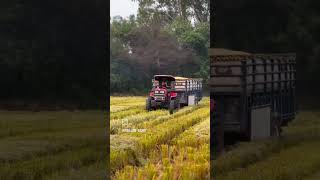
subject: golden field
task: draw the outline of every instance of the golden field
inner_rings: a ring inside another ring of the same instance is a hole
[[[125,180],[130,179],[209,179],[210,149],[210,139],[209,98],[204,98],[197,106],[188,106],[183,108],[171,115],[168,110],[163,109],[147,112],[145,109],[145,97],[111,97],[110,108],[110,137],[111,151],[110,158],[111,164],[112,179],[121,179]]]

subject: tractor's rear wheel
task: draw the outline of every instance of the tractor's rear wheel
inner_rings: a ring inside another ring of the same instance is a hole
[[[171,113],[172,115],[175,108],[175,104],[176,106],[175,100],[171,100],[169,105],[169,109],[170,115]]]
[[[151,99],[149,96],[146,100],[146,110],[149,111],[151,110]]]

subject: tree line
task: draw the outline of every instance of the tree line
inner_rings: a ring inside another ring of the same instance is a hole
[[[111,29],[110,40],[110,90],[112,94],[146,94],[151,87],[151,80],[154,74],[167,74],[179,76],[196,77],[204,79],[205,85],[209,77],[208,54],[210,32],[209,25],[209,5],[207,0],[198,1],[182,0],[158,0],[154,1],[142,0],[138,0],[139,4],[139,10],[136,17],[132,15],[127,19],[120,17],[111,17],[110,25]]]
[[[106,71],[108,62],[106,57],[108,41],[108,31],[106,22],[108,18],[105,8],[107,3],[101,0],[85,1],[87,0],[55,1],[37,1],[33,0],[27,1],[9,0],[11,1],[2,1],[0,6],[1,10],[0,17],[1,24],[0,43],[1,48],[0,59],[0,104],[1,108],[8,108],[13,107],[26,108],[33,104],[41,106],[67,106],[72,105],[78,108],[95,108],[104,106],[107,95],[107,76]]]
[[[229,0],[216,0],[212,7],[214,12],[211,21],[213,27],[211,45],[217,47],[223,47],[255,53],[296,53],[297,86],[297,90],[300,99],[306,99],[310,96],[313,100],[319,96],[320,84],[320,8],[320,2],[315,0],[296,1],[294,0],[270,0],[266,1],[244,0],[235,1]]]
[[[212,2],[213,12],[209,13],[209,0],[194,1],[188,0],[133,0],[139,2],[138,16],[127,19],[110,17],[106,12],[106,2],[101,0],[85,1],[87,0],[55,1],[50,2],[30,0],[30,1],[10,0],[12,1],[1,1],[0,56],[0,104],[1,108],[6,107],[10,104],[24,107],[33,103],[52,104],[73,104],[83,108],[92,108],[101,107],[106,101],[108,88],[113,93],[142,94],[147,92],[150,87],[152,75],[156,73],[178,75],[192,77],[203,77],[206,83],[209,73],[207,49],[210,43],[214,46],[257,53],[279,53],[293,52],[297,53],[297,72],[298,84],[297,89],[303,98],[308,95],[317,95],[320,88],[319,82],[320,72],[320,47],[319,43],[320,37],[320,2],[315,0],[298,1],[294,0],[271,0],[267,1],[245,0],[232,1],[228,0],[217,0]]]

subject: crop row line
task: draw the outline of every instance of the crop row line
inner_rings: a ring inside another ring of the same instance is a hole
[[[179,135],[171,141],[171,145],[167,144],[163,144],[159,146],[159,149],[156,149],[151,152],[147,164],[141,167],[128,165],[122,170],[117,172],[113,179],[125,180],[126,179],[174,179],[209,179],[209,161],[210,157],[209,138],[209,134],[210,132],[208,124],[210,124],[209,118],[206,118],[205,120],[195,125]],[[200,143],[189,143],[191,144],[179,143],[181,142],[185,142],[185,140],[190,140],[193,142],[202,142]]]
[[[136,107],[125,111],[121,111],[113,113],[110,113],[110,119],[111,121],[116,120],[118,120],[126,117],[129,116],[141,113],[146,112],[146,110],[140,107]]]
[[[197,110],[192,114],[187,117],[173,119],[156,126],[149,131],[145,133],[140,133],[134,147],[126,149],[114,150],[111,147],[111,163],[112,171],[114,172],[119,169],[129,164],[137,165],[140,162],[137,162],[138,158],[147,158],[149,153],[153,149],[158,145],[164,144],[183,132],[187,128],[196,124],[205,118],[209,117],[209,109],[201,109]],[[130,162],[129,156],[135,161],[134,162]],[[132,157],[137,157],[133,159]]]
[[[157,118],[161,117],[165,115],[169,114],[168,111],[164,110],[156,110],[158,111],[146,112],[145,112],[127,117],[116,121],[115,120],[110,122],[110,134],[116,134],[121,133],[121,129],[126,128],[134,128],[135,125],[142,122]]]

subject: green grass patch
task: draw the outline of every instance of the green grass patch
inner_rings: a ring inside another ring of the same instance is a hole
[[[94,167],[93,165],[90,171],[85,168],[97,163],[107,158],[106,151],[106,135],[107,131],[105,125],[107,118],[106,113],[99,111],[79,111],[69,112],[65,111],[53,112],[0,111],[0,179],[44,179],[60,172],[76,170],[82,173],[86,177],[94,177]]]
[[[235,179],[242,180],[254,179],[265,180],[282,180],[291,179],[289,180],[301,179],[319,170],[320,166],[320,142],[303,142],[296,146],[283,150],[279,153],[273,155],[265,160],[251,165],[246,168],[241,169],[231,172],[224,176],[218,176],[215,178],[220,179],[231,180]]]
[[[284,128],[283,137],[276,139],[272,139],[257,141],[241,143],[238,144],[229,151],[217,159],[213,161],[213,172],[210,174],[215,178],[224,179],[229,177],[234,171],[238,172],[245,171],[246,169],[261,163],[268,161],[268,159],[276,156],[280,153],[289,149],[293,149],[297,147],[304,151],[309,151],[307,144],[301,144],[302,142],[309,143],[314,143],[319,142],[320,136],[320,112],[314,112],[310,111],[308,112],[300,112],[296,119],[289,124],[289,126]],[[307,174],[303,173],[301,174],[297,174],[296,179]],[[269,165],[271,169],[275,165],[270,163]],[[252,174],[252,177],[257,178],[259,177]],[[283,164],[290,167],[290,164]],[[315,150],[319,147],[315,146]],[[275,178],[274,175],[270,177]],[[278,178],[282,177],[275,177]]]
[[[22,161],[17,163],[12,164],[7,164],[0,167],[0,179],[42,179],[47,175],[56,173],[58,171],[64,171],[68,169],[79,169],[84,166],[87,166],[96,162],[102,159],[106,159],[105,146],[98,146],[96,147],[90,147],[77,150],[72,150],[59,153],[54,155],[50,155],[41,157],[36,157],[26,161]]]

